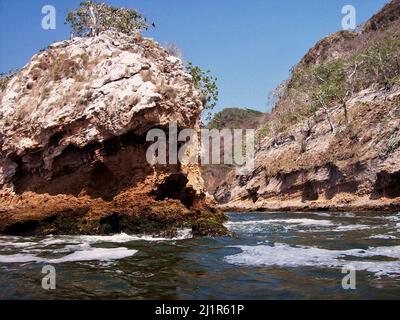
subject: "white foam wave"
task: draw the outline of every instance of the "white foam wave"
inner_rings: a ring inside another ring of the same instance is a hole
[[[40,241],[39,244],[40,246],[44,246],[44,247],[61,244],[65,244],[66,243],[66,239],[60,238],[55,238],[52,236],[50,236],[50,237]],[[78,243],[77,240],[75,241],[72,239],[70,239],[71,243]]]
[[[355,218],[357,217],[356,214],[348,212],[332,212],[328,213],[324,212],[310,212],[310,214],[319,216],[323,217],[338,218]]]
[[[30,254],[15,254],[13,255],[0,255],[0,263],[21,263],[36,262],[40,262],[42,259],[34,255]]]
[[[395,214],[397,215],[383,216],[379,216],[375,218],[381,219],[388,220],[386,221],[393,222],[400,222],[400,214]]]
[[[87,250],[77,251],[70,254],[61,258],[55,259],[47,259],[43,258],[30,254],[1,255],[0,256],[0,263],[26,263],[31,262],[56,264],[69,262],[90,261],[111,261],[118,260],[132,256],[138,252],[137,250],[130,250],[126,248],[114,248],[110,249],[100,248],[91,248]]]
[[[42,249],[45,251],[47,247],[59,245],[65,245],[65,249],[58,249],[58,252],[69,251],[72,249],[81,249],[82,245],[100,243],[115,243],[119,244],[137,241],[150,241],[148,242],[157,241],[175,241],[193,238],[191,229],[183,229],[177,231],[177,236],[173,238],[158,237],[147,235],[129,235],[124,233],[107,236],[50,236],[37,242],[26,242],[27,239],[22,237],[0,237],[0,249],[4,250],[8,248],[11,249]]]
[[[224,225],[231,231],[243,231],[252,232],[261,231],[270,225],[282,225],[287,229],[291,229],[299,227],[316,226],[325,227],[334,226],[335,224],[328,220],[301,219],[271,219],[267,220],[257,220],[249,221],[229,222]]]
[[[274,221],[279,223],[294,224],[305,226],[330,226],[334,225],[334,223],[328,220],[322,220],[304,219],[290,219],[286,220],[274,220]]]
[[[335,232],[346,232],[350,231],[361,230],[373,229],[376,228],[368,225],[356,224],[354,225],[350,225],[340,226],[333,230]]]
[[[331,213],[319,212],[310,212],[310,214],[315,215],[322,217],[332,217],[332,214]]]
[[[0,241],[0,247],[4,247],[21,248],[26,248],[31,247],[36,245],[38,243],[32,242],[18,242],[4,241]]]
[[[243,221],[229,222],[224,225],[232,232],[240,232],[249,233],[262,232],[271,225],[283,227],[286,230],[295,230],[302,233],[318,233],[330,231],[333,232],[345,232],[377,229],[390,226],[388,224],[382,225],[352,224],[346,225],[327,220],[308,219],[304,218],[305,219],[271,219],[263,220]],[[353,217],[351,213],[342,213],[349,217]],[[400,223],[396,225],[400,229]]]
[[[374,239],[391,240],[395,240],[399,239],[398,237],[391,235],[373,235],[375,236],[370,236],[369,239]]]
[[[192,229],[183,229],[178,231],[177,236],[173,238],[159,237],[152,236],[148,235],[130,235],[123,233],[115,235],[109,236],[80,236],[77,238],[78,240],[90,243],[99,243],[103,242],[116,243],[124,243],[136,241],[150,241],[148,242],[156,241],[154,242],[163,241],[172,241],[183,240],[187,239],[192,238]]]
[[[348,265],[352,265],[357,270],[362,270],[374,273],[377,276],[387,275],[391,276],[400,275],[400,261],[350,261],[342,259],[345,257],[360,257],[365,258],[377,256],[383,256],[391,258],[400,258],[400,246],[371,248],[367,250],[356,249],[346,250],[330,250],[312,247],[292,247],[286,244],[277,244],[274,246],[242,246],[236,247],[242,250],[242,253],[225,257],[226,261],[231,264],[249,266],[274,266],[295,268],[298,267],[312,267],[341,268]]]
[[[87,250],[77,251],[71,254],[61,258],[57,259],[52,259],[45,262],[53,263],[57,264],[58,263],[72,262],[81,261],[111,261],[118,260],[132,256],[138,252],[137,250],[130,250],[126,248],[115,248],[111,249],[101,248],[92,248]]]
[[[111,248],[113,249],[94,248],[90,246],[94,244],[111,243],[122,244],[137,241],[147,241],[151,242],[156,241],[174,241],[187,239],[192,237],[191,229],[178,230],[177,236],[173,239],[161,237],[128,235],[124,233],[108,236],[51,236],[36,242],[25,242],[26,239],[17,237],[2,237],[0,240],[0,249],[3,253],[12,250],[19,250],[18,254],[10,255],[0,255],[0,263],[25,263],[29,262],[46,263],[59,263],[79,261],[110,261],[117,260],[134,255],[138,251],[125,248]],[[39,253],[45,253],[60,254],[64,253],[68,255],[58,259],[45,259],[38,256]]]

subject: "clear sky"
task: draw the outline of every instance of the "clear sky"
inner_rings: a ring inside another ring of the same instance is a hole
[[[348,4],[353,5],[357,11],[357,24],[364,22],[385,4],[388,0],[155,0],[104,0],[110,5],[135,8],[147,16],[149,20],[156,22],[157,28],[144,33],[145,36],[152,37],[161,44],[175,43],[182,49],[185,59],[205,69],[210,69],[217,78],[220,89],[220,99],[217,110],[229,107],[248,107],[267,112],[267,98],[270,91],[289,76],[289,71],[316,42],[330,33],[341,29],[342,7]],[[24,66],[33,54],[52,43],[69,37],[69,29],[64,24],[66,13],[78,6],[81,0],[0,0],[0,72]],[[43,30],[41,26],[42,15],[41,8],[47,4],[55,6],[57,10],[57,30]]]

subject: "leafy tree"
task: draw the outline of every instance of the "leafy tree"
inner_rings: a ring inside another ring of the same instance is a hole
[[[145,17],[137,11],[133,9],[119,8],[107,5],[104,3],[98,3],[94,1],[86,1],[81,3],[79,8],[74,11],[68,13],[66,20],[66,24],[70,24],[75,35],[80,36],[89,36],[93,37],[99,34],[100,32],[112,29],[127,34],[131,34],[138,30],[148,29],[148,25]]]
[[[399,81],[400,59],[399,60],[400,46],[400,40],[396,39],[386,39],[365,51],[361,56],[361,60],[363,64],[366,75],[386,87],[384,88],[388,90]]]
[[[346,84],[347,72],[345,65],[341,60],[334,60],[334,61],[317,66],[312,72],[313,76],[315,79],[314,89],[311,95],[312,103],[321,107],[324,111],[330,126],[332,132],[335,132],[335,127],[331,118],[330,117],[328,109],[331,104],[338,100],[344,102],[348,92]],[[344,104],[345,116],[347,122],[347,109]]]
[[[343,97],[342,95],[342,100],[341,100],[343,111],[344,109],[345,122],[346,126],[349,125],[348,111],[347,106],[347,99],[348,99],[354,94],[355,90],[355,82],[357,77],[357,73],[359,66],[358,62],[353,65],[351,65],[350,71],[347,72],[346,81],[347,90],[345,96]]]
[[[217,82],[217,78],[211,76],[211,70],[203,71],[200,67],[196,66],[195,67],[190,61],[187,65],[187,69],[188,73],[192,75],[194,85],[196,89],[200,90],[203,96],[204,110],[208,111],[206,122],[210,121],[212,118],[212,111],[215,107],[218,101],[219,94]]]

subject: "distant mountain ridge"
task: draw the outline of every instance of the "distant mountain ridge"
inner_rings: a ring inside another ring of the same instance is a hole
[[[263,124],[265,119],[265,114],[259,111],[246,108],[227,108],[215,114],[213,118],[206,127],[209,129],[215,129],[219,130],[226,129],[253,129],[255,130]],[[215,193],[216,188],[220,186],[221,181],[225,180],[227,174],[232,170],[233,166],[229,165],[206,165],[201,167],[202,175],[206,190],[211,194]],[[221,158],[223,155],[223,148],[221,148]]]
[[[226,108],[220,112],[216,113],[213,118],[209,123],[207,127],[211,129],[223,129],[227,128],[232,129],[257,129],[260,125],[265,115],[265,113],[255,110],[247,108]]]

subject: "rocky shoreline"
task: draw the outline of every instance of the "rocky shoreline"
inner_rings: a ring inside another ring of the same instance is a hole
[[[206,206],[193,207],[189,209],[177,200],[171,200],[157,201],[144,195],[124,193],[111,202],[106,202],[99,199],[93,200],[86,198],[72,198],[65,196],[52,197],[29,194],[24,195],[25,205],[18,205],[11,209],[1,209],[0,214],[0,234],[18,236],[76,235],[107,235],[123,233],[138,235],[155,235],[170,238],[174,238],[180,229],[191,228],[193,236],[221,236],[229,234],[223,225],[226,220],[225,215],[219,210]]]
[[[254,205],[243,203],[239,205],[230,204],[226,205],[220,205],[218,208],[224,212],[384,212],[391,213],[400,212],[400,201],[383,203],[385,202],[361,202],[357,203],[347,204],[308,203],[284,202],[269,203],[264,205]]]

